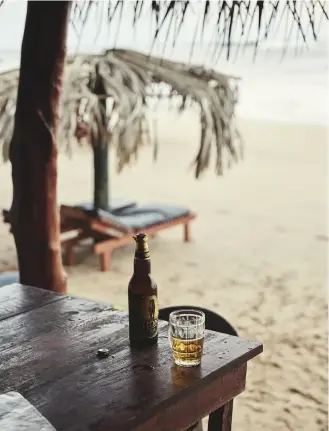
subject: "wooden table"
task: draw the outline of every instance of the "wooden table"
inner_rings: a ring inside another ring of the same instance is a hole
[[[225,404],[245,389],[247,362],[262,351],[262,344],[210,331],[206,331],[204,356],[200,367],[185,369],[174,366],[167,337],[167,322],[160,322],[159,341],[157,346],[140,351],[130,349],[128,342],[128,313],[115,311],[107,306],[84,300],[60,295],[43,290],[18,284],[14,284],[0,289],[0,393],[16,390],[29,400],[52,424],[59,431],[129,431],[175,431],[183,430]],[[96,355],[97,350],[104,347],[110,348],[110,356],[100,360]]]

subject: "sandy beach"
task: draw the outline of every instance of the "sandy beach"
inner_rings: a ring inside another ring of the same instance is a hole
[[[293,430],[324,431],[328,429],[327,402],[327,328],[326,255],[328,238],[326,222],[327,150],[326,129],[320,126],[258,122],[251,120],[239,120],[240,129],[245,139],[245,160],[229,170],[219,179],[211,170],[198,182],[189,167],[198,146],[199,123],[195,113],[185,113],[179,118],[172,112],[159,122],[160,147],[157,164],[152,163],[152,148],[144,148],[136,164],[111,177],[112,196],[135,200],[140,203],[159,202],[186,205],[199,215],[192,226],[193,242],[186,244],[182,241],[183,233],[180,227],[165,231],[150,241],[153,273],[159,287],[160,306],[189,304],[207,307],[223,315],[237,328],[241,336],[264,342],[264,352],[249,365],[246,391],[237,399],[234,410],[234,429],[261,431]],[[77,266],[68,270],[70,294],[123,306],[127,306],[127,284],[132,271],[133,245],[114,251],[112,272],[100,273],[97,258],[84,249],[77,255]],[[92,194],[92,160],[89,148],[76,150],[71,160],[61,153],[59,164],[59,202],[74,203],[91,200]],[[0,271],[16,269],[15,245],[6,224],[0,223]],[[0,164],[0,208],[9,208],[11,201],[11,173],[9,164]],[[115,158],[111,153],[111,165],[114,172]]]

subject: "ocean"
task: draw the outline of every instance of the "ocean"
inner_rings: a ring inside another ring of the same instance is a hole
[[[152,35],[154,31],[149,15],[142,16],[136,30],[132,25],[132,9],[128,4],[119,27],[118,19],[113,21],[110,28],[105,21],[105,12],[100,9],[92,13],[82,31],[78,21],[70,25],[68,37],[68,53],[83,52],[96,52],[116,46],[149,52],[172,59],[194,63],[203,63],[224,73],[228,73],[242,78],[239,84],[239,102],[237,106],[237,115],[243,118],[261,119],[272,121],[328,125],[329,107],[329,82],[328,75],[329,25],[327,21],[323,21],[316,41],[310,41],[307,46],[302,46],[301,41],[297,46],[297,36],[292,37],[288,49],[283,26],[279,27],[275,34],[260,45],[254,58],[254,47],[238,48],[239,40],[239,28],[235,33],[236,45],[232,47],[230,59],[226,59],[225,48],[220,55],[214,55],[214,35],[206,29],[201,39],[201,31],[194,37],[198,13],[197,9],[203,2],[195,2],[194,11],[173,46],[173,37],[164,30],[157,43],[153,44]],[[5,70],[19,66],[20,46],[23,32],[26,9],[26,1],[7,0],[0,10],[0,70]],[[251,28],[250,40],[256,37],[256,28]],[[315,16],[320,18],[320,11],[316,11]],[[190,53],[194,44],[193,54]],[[208,23],[209,28],[215,28]]]

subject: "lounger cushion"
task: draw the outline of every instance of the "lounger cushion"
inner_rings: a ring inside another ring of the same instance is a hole
[[[135,229],[139,229],[148,227],[170,221],[190,214],[190,211],[184,207],[160,204],[150,204],[148,205],[143,205],[124,209],[120,211],[115,215],[104,212],[102,212],[102,218],[106,220],[108,216],[109,221],[115,220],[116,223]]]

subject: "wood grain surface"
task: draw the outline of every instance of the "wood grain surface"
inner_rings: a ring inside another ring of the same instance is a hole
[[[99,431],[158,430],[164,431],[183,430],[211,412],[226,404],[230,400],[244,390],[247,362],[262,351],[262,344],[206,330],[204,355],[200,367],[182,368],[174,366],[167,336],[167,323],[161,321],[159,327],[159,341],[157,346],[141,350],[131,349],[128,340],[128,317],[126,311],[115,311],[107,306],[80,299],[63,296],[39,289],[18,285],[11,285],[0,290],[0,393],[15,389],[28,399],[52,424],[58,431],[85,430]],[[109,348],[110,356],[101,360],[96,355],[98,348]]]

